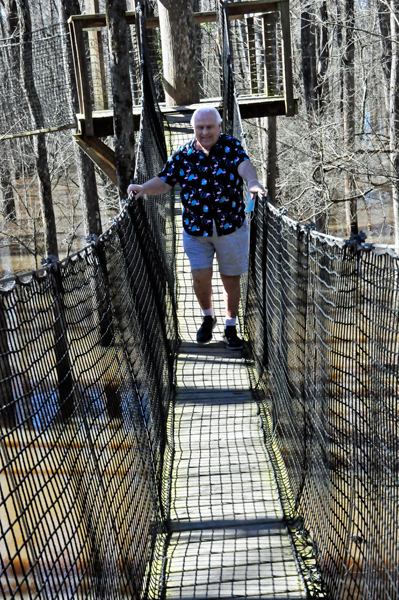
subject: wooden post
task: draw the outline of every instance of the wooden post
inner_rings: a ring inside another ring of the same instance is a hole
[[[86,59],[83,34],[83,27],[82,20],[78,18],[76,19],[72,18],[69,22],[70,28],[77,84],[80,110],[84,117],[85,129],[84,134],[87,136],[94,136],[90,89],[87,62]]]
[[[248,42],[248,51],[250,72],[251,92],[253,95],[259,92],[257,77],[256,51],[254,20],[253,16],[246,19],[247,28]]]
[[[10,429],[15,425],[15,410],[12,386],[12,371],[9,358],[10,354],[7,337],[7,323],[6,319],[4,297],[0,293],[0,425]]]
[[[48,273],[53,301],[52,305],[54,320],[54,352],[56,360],[55,366],[58,379],[58,387],[60,406],[60,411],[63,422],[67,422],[73,414],[75,406],[74,391],[74,385],[68,345],[67,328],[63,298],[63,286],[59,263],[55,256],[51,256],[47,259],[48,269]]]
[[[90,56],[90,65],[92,76],[93,87],[94,109],[97,110],[104,110],[108,109],[108,100],[106,87],[104,57],[104,52],[102,36],[102,26],[94,30],[90,29],[88,32]],[[99,0],[86,0],[86,12],[90,14],[100,13]]]
[[[289,6],[289,0],[285,0],[278,3],[281,16],[282,42],[283,69],[284,91],[286,110],[286,116],[294,116],[295,112],[293,93],[292,66],[291,40],[290,29]]]

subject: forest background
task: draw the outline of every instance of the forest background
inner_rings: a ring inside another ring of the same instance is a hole
[[[282,117],[246,120],[244,124],[249,152],[263,183],[269,186],[271,200],[295,219],[305,222],[314,222],[317,228],[329,234],[345,237],[359,229],[365,232],[368,242],[399,245],[399,94],[397,82],[399,71],[398,48],[399,0],[291,0],[290,5],[294,91],[298,103],[298,114],[291,118]],[[72,129],[28,137],[0,136],[0,276],[37,268],[50,252],[61,258],[85,246],[88,233],[99,234],[120,211],[119,192],[109,179],[83,155],[72,136]],[[0,0],[0,47],[15,43],[22,34],[64,24],[69,14],[93,11],[93,0]],[[24,82],[29,65],[23,54],[9,63],[3,58],[0,66],[3,78],[12,72]],[[185,0],[195,12],[216,10],[216,0]],[[40,196],[46,193],[54,214],[53,232],[46,230],[48,223]],[[10,104],[21,102],[21,98],[2,95],[0,110],[4,113]],[[245,25],[235,25],[234,35],[241,36],[243,45],[248,45]],[[209,54],[217,52],[218,40],[209,34]],[[147,0],[147,9],[157,15],[157,0]],[[202,49],[202,70],[207,70],[206,50]],[[100,1],[97,10],[105,12],[105,3]],[[271,143],[276,126],[276,144]],[[43,172],[49,184],[43,186]],[[73,99],[71,95],[71,113],[73,118]],[[53,237],[53,246],[45,242]],[[127,10],[135,9],[128,1]]]

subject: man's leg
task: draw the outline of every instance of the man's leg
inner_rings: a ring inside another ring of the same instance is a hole
[[[229,276],[221,274],[224,290],[224,297],[226,312],[226,324],[224,332],[224,338],[227,348],[234,350],[239,350],[243,348],[243,341],[237,336],[236,325],[236,319],[238,312],[240,297],[240,275],[233,276]]]
[[[201,269],[193,269],[192,272],[194,291],[201,308],[201,309],[206,310],[212,307],[212,275],[213,271],[212,268],[203,268]]]
[[[197,333],[197,342],[200,344],[205,344],[211,341],[213,336],[213,330],[216,325],[216,320],[212,306],[212,268],[203,268],[199,269],[193,269],[192,272],[194,291],[203,313],[203,321],[201,326]]]
[[[237,317],[238,313],[239,304],[240,298],[240,275],[233,276],[229,276],[220,274],[222,281],[224,289],[224,299],[226,310],[226,316],[233,319]]]

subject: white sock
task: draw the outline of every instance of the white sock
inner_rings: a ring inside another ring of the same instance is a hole
[[[232,326],[236,326],[236,318],[232,318],[226,317],[225,322],[225,327]]]
[[[213,319],[215,316],[214,312],[214,308],[212,307],[208,308],[210,309],[202,309],[202,312],[203,316],[212,316]]]

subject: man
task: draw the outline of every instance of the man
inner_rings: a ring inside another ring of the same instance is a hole
[[[243,197],[243,179],[246,183],[252,200],[257,193],[265,195],[265,190],[258,180],[256,171],[240,143],[236,138],[221,133],[221,116],[215,108],[203,106],[195,111],[191,121],[196,137],[182,146],[170,157],[159,175],[141,185],[133,184],[129,186],[128,193],[133,192],[136,199],[145,194],[154,195],[166,193],[177,183],[181,185],[180,195],[183,207],[183,244],[191,266],[194,290],[203,314],[203,322],[197,333],[197,343],[204,344],[210,342],[217,322],[212,304],[212,265],[215,252],[218,261],[220,274],[223,285],[226,314],[224,338],[227,348],[237,351],[244,346],[237,334],[236,325],[240,296],[240,276],[247,271],[248,235]]]

